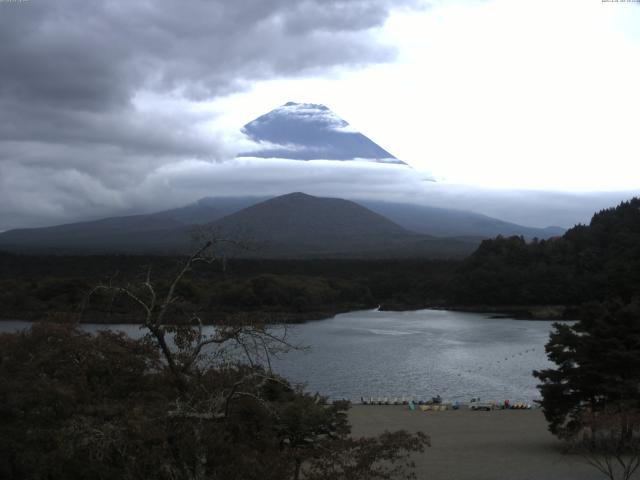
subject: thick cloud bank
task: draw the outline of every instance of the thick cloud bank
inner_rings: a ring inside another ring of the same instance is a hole
[[[282,159],[243,158],[222,162],[209,162],[197,159],[178,161],[159,167],[135,185],[112,191],[79,172],[76,176],[51,171],[49,180],[66,193],[50,203],[43,201],[37,189],[38,180],[31,178],[28,171],[14,171],[15,184],[21,183],[19,201],[36,206],[42,217],[42,224],[63,222],[70,219],[67,212],[85,212],[74,216],[72,220],[89,219],[105,216],[158,211],[190,203],[202,197],[239,196],[273,196],[299,191],[314,195],[357,199],[372,199],[403,203],[413,203],[464,210],[469,210],[521,224],[540,227],[555,225],[568,227],[578,222],[588,222],[593,212],[611,206],[631,196],[632,192],[585,194],[530,191],[487,190],[465,186],[441,184],[407,166],[360,161],[338,162],[330,160],[299,161]],[[86,198],[96,199],[95,203],[84,203]],[[29,225],[33,225],[33,217],[29,217]],[[61,218],[58,222],[51,222],[52,218]]]
[[[238,147],[216,136],[207,127],[213,113],[200,108],[200,101],[213,99],[247,87],[256,80],[287,76],[312,75],[334,69],[390,61],[395,52],[375,39],[371,30],[383,25],[391,6],[411,5],[414,1],[366,0],[276,0],[192,1],[158,0],[150,2],[58,0],[54,1],[0,2],[0,203],[0,229],[60,222],[126,208],[131,193],[166,169],[179,168],[188,158],[192,161],[218,161],[232,156]]]
[[[145,199],[173,198],[187,203],[193,199],[207,196],[266,195],[278,195],[299,191],[314,195],[357,199],[373,199],[401,203],[414,203],[451,209],[468,210],[528,226],[539,227],[555,226],[570,227],[578,223],[588,223],[594,212],[611,207],[640,193],[636,191],[596,192],[562,192],[527,190],[489,189],[433,182],[430,176],[403,165],[371,163],[365,160],[344,162],[321,160],[304,162],[282,159],[243,158],[218,164],[190,161],[165,167],[146,179],[139,189],[132,191],[127,203],[149,211],[171,206],[158,203],[149,204]]]

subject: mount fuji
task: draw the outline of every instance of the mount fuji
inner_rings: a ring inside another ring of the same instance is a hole
[[[242,131],[248,138],[257,144],[258,148],[254,151],[240,153],[238,157],[278,158],[293,160],[334,160],[339,161],[362,160],[379,163],[386,163],[402,165],[406,164],[362,134],[357,131],[341,118],[324,105],[318,104],[289,102],[281,106],[245,125]]]

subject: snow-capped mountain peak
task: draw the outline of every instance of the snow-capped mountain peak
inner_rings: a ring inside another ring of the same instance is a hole
[[[241,157],[277,158],[300,160],[313,160],[317,159],[342,161],[357,160],[364,160],[383,163],[405,164],[390,153],[360,133],[327,107],[321,104],[289,102],[281,106],[245,125],[241,131],[257,145],[254,151],[240,153]]]

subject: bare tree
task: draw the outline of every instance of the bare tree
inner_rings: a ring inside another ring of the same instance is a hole
[[[573,448],[582,455],[589,464],[611,480],[628,480],[632,479],[640,467],[640,412],[622,405],[617,405],[598,412],[584,412],[582,418],[583,427],[579,435],[574,439]]]
[[[222,417],[228,410],[230,399],[241,396],[256,396],[250,391],[243,391],[242,387],[255,382],[253,392],[269,381],[278,382],[278,378],[271,372],[271,357],[299,347],[290,342],[286,325],[280,326],[276,331],[263,321],[237,315],[232,321],[223,321],[205,328],[199,312],[185,312],[176,307],[181,299],[177,293],[178,286],[197,263],[212,263],[220,259],[214,250],[222,243],[230,242],[237,246],[239,242],[210,238],[184,261],[162,295],[151,279],[151,267],[147,270],[145,278],[136,284],[116,285],[112,279],[93,288],[88,298],[100,291],[129,298],[141,311],[141,326],[147,330],[148,335],[159,348],[166,363],[180,387],[185,390],[189,378],[197,376],[204,362],[233,365],[243,362],[253,367],[264,367],[265,373],[258,369],[240,381],[228,392],[218,392],[204,417]]]
[[[187,312],[180,306],[179,285],[196,263],[217,261],[215,249],[220,241],[208,240],[182,263],[172,280],[163,289],[153,282],[150,268],[142,280],[125,285],[116,285],[113,279],[94,288],[90,293],[102,292],[127,298],[141,310],[140,322],[150,340],[159,348],[170,378],[175,379],[176,390],[161,418],[176,428],[187,429],[190,446],[186,461],[175,462],[173,478],[204,479],[215,467],[217,451],[208,447],[216,431],[235,430],[234,425],[241,425],[256,412],[265,417],[279,443],[278,461],[286,464],[282,478],[389,479],[401,475],[412,478],[410,453],[423,451],[429,440],[425,435],[400,432],[384,435],[376,439],[350,439],[346,413],[348,402],[328,403],[324,397],[309,395],[275,375],[271,368],[271,357],[297,347],[289,340],[286,326],[271,327],[264,322],[246,316],[206,327],[198,312]]]

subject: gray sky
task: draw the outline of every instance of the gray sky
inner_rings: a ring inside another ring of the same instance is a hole
[[[157,210],[183,204],[203,196],[283,193],[297,191],[355,198],[376,197],[468,208],[531,225],[572,224],[571,218],[584,219],[592,205],[605,206],[637,190],[639,148],[636,141],[639,73],[639,39],[634,34],[640,8],[592,1],[455,0],[451,1],[345,0],[122,1],[32,0],[0,4],[0,229],[54,224],[109,215]],[[336,165],[325,162],[301,163],[274,160],[261,163],[232,160],[247,144],[238,131],[243,124],[289,100],[324,103],[384,148],[414,167],[410,170],[364,164]],[[431,175],[440,180],[437,186],[423,180]],[[548,205],[562,206],[556,215]],[[587,197],[577,192],[596,191]]]

